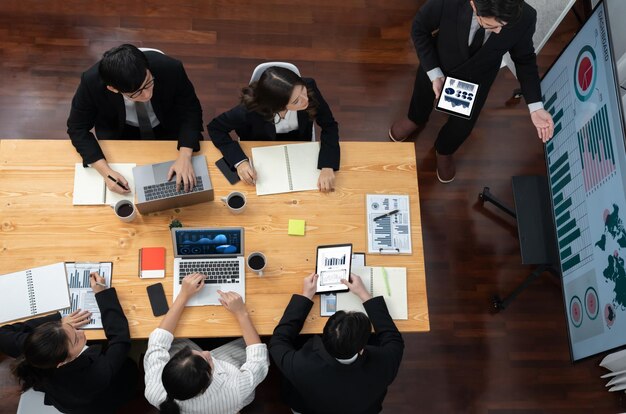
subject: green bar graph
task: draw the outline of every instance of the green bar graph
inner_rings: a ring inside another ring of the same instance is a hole
[[[568,173],[563,180],[560,181],[557,185],[553,186],[553,192],[556,193],[560,192],[563,188],[564,187],[571,181],[571,177],[569,173]]]
[[[563,260],[571,255],[571,247],[568,247],[560,253],[560,258],[562,262]]]
[[[559,122],[563,115],[564,114],[563,109],[560,109],[553,118],[553,121],[555,124]]]
[[[567,246],[573,242],[575,240],[580,237],[581,233],[580,234],[580,229],[576,228],[574,231],[562,239],[559,239],[559,246]]]
[[[569,211],[566,211],[565,213],[556,219],[556,223],[557,227],[559,227],[568,220],[571,218]]]
[[[551,182],[553,186],[567,174],[569,174],[569,165],[564,165],[562,168],[555,173],[551,175]]]
[[[572,204],[571,198],[569,198],[567,199],[555,209],[555,216],[559,216],[566,210],[573,205]]]
[[[560,123],[555,126],[554,131],[553,137],[557,135],[561,130],[562,128],[562,124]]]
[[[580,263],[580,257],[578,254],[564,262],[562,262],[562,265],[563,271],[566,271],[578,264]]]
[[[549,167],[550,174],[552,174],[564,164],[568,159],[568,153],[564,153],[554,164]]]
[[[557,94],[555,93],[547,100],[549,101],[546,101],[544,106],[547,108],[549,108],[553,105],[557,98]]]
[[[554,204],[556,205],[560,204],[563,200],[563,193],[559,193],[554,199]]]
[[[576,226],[576,221],[573,219],[566,224],[562,227],[557,229],[557,236],[560,238],[567,234],[570,231]]]

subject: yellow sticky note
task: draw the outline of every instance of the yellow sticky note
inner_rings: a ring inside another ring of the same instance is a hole
[[[305,232],[305,220],[293,219],[289,219],[288,228],[288,234],[291,235],[304,236]]]

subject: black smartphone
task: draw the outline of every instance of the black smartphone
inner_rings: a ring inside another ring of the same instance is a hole
[[[240,179],[235,168],[229,165],[224,158],[220,158],[222,159],[217,160],[215,164],[225,177],[226,177],[230,184],[236,184]]]
[[[162,283],[156,283],[147,287],[147,291],[152,310],[154,316],[159,316],[163,315],[167,313],[169,309],[167,301]]]

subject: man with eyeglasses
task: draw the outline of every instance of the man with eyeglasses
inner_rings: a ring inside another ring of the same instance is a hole
[[[178,140],[179,155],[168,173],[168,180],[176,176],[177,189],[192,190],[196,180],[191,160],[192,153],[199,150],[203,127],[201,107],[193,86],[188,78],[181,62],[156,51],[142,51],[130,44],[122,44],[104,53],[102,59],[81,75],[81,81],[72,101],[70,114],[67,122],[68,130],[72,143],[83,158],[83,164],[95,168],[105,179],[105,183],[111,191],[121,193],[130,192],[126,178],[110,167],[98,142],[104,139]],[[90,130],[95,127],[95,136]],[[112,176],[115,181],[106,177]]]
[[[420,62],[415,81],[408,116],[395,122],[388,131],[391,141],[403,141],[415,136],[422,130],[432,111],[434,102],[441,94],[446,75],[479,84],[478,94],[475,98],[474,109],[471,119],[451,116],[441,129],[435,143],[437,163],[437,178],[444,183],[451,182],[455,177],[456,171],[453,154],[470,134],[486,101],[489,90],[498,73],[503,55],[509,51],[514,63],[522,91],[529,108],[531,120],[537,130],[538,136],[544,143],[552,137],[554,128],[552,117],[543,108],[538,70],[532,38],[535,30],[536,11],[522,0],[428,0],[418,12],[413,21],[412,37]]]

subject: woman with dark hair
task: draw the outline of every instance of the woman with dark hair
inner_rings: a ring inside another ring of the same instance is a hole
[[[321,171],[318,182],[318,188],[324,192],[334,190],[335,171],[339,170],[340,154],[338,126],[328,105],[318,89],[314,80],[309,78],[302,78],[289,69],[273,66],[264,71],[259,80],[242,89],[241,104],[213,119],[207,126],[209,134],[214,144],[222,153],[227,163],[236,168],[240,179],[249,184],[255,184],[256,173],[248,158],[241,148],[238,142],[233,140],[229,134],[234,130],[241,140],[264,141],[312,141],[313,120],[321,127],[318,167]]]
[[[98,345],[87,346],[84,331],[77,329],[89,323],[91,313],[84,311],[77,311],[63,318],[59,313],[29,320],[23,323],[10,324],[0,327],[0,352],[18,359],[13,371],[19,380],[23,391],[32,388],[45,393],[45,403],[67,413],[108,413],[116,411],[121,405],[133,397],[137,382],[137,367],[127,356],[131,344],[128,323],[118,300],[115,289],[104,287],[104,278],[93,272],[90,276],[91,286],[101,313],[103,325],[108,341],[106,350]]]
[[[202,350],[199,346],[189,339],[174,339],[173,334],[188,300],[204,286],[204,275],[196,273],[185,277],[179,294],[158,328],[150,334],[147,353],[144,358],[145,378],[145,398],[164,414],[193,413],[235,413],[253,401],[255,388],[267,375],[269,363],[267,347],[262,344],[241,297],[238,293],[218,291],[222,305],[234,314],[242,330],[243,338],[224,345],[210,352]]]

